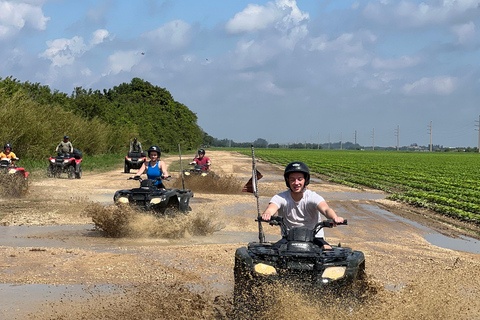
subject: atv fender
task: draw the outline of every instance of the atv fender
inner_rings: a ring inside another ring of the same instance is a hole
[[[247,248],[245,247],[240,247],[242,248],[238,248],[235,253],[235,258],[242,262],[247,266],[250,268],[253,268],[253,260],[249,254]]]

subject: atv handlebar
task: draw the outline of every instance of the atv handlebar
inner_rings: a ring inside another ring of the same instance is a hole
[[[158,181],[161,180],[169,181],[171,180],[171,176],[169,175],[170,176],[166,176],[158,177],[152,180]],[[142,176],[135,176],[127,178],[127,180],[136,180],[140,181],[144,180],[140,177]]]
[[[322,228],[332,228],[337,225],[346,225],[348,224],[346,219],[341,223],[335,223],[333,219],[328,219],[320,222],[315,225],[314,230],[318,231]],[[260,217],[254,221],[261,222],[267,222],[271,225],[282,225],[283,221],[283,217],[277,216],[271,216],[270,220],[265,220]]]

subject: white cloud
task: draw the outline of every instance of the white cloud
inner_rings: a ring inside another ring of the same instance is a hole
[[[434,0],[430,0],[419,3],[412,1],[402,1],[398,2],[394,1],[369,2],[363,10],[363,15],[370,20],[376,21],[382,24],[395,25],[406,28],[416,28],[424,26],[435,25],[446,23],[458,23],[458,21],[471,19],[470,14],[478,10],[480,4],[480,0],[446,0],[440,1]]]
[[[457,35],[459,44],[466,45],[470,44],[475,41],[475,25],[472,21],[468,22],[468,23],[460,25],[456,25],[452,27],[452,31]]]
[[[60,67],[66,65],[70,65],[74,63],[75,58],[82,55],[87,49],[87,47],[84,42],[83,38],[75,36],[71,39],[66,39],[64,38],[51,41],[47,41],[47,46],[50,47],[38,56],[48,59],[52,61],[52,66],[56,66]]]
[[[457,79],[452,77],[444,76],[439,77],[429,78],[425,77],[411,84],[405,84],[403,87],[403,92],[408,95],[421,94],[430,94],[447,95],[452,93],[455,89]]]
[[[110,35],[108,31],[104,29],[98,29],[93,33],[92,38],[90,42],[90,46],[93,46],[101,43],[105,41],[105,39],[109,39],[108,38],[112,39],[113,37],[114,36]]]
[[[140,61],[141,57],[140,53],[137,51],[118,51],[108,57],[108,70],[107,74],[117,74],[123,71],[128,73],[132,68],[134,66]]]
[[[50,18],[45,17],[40,7],[26,3],[23,1],[0,1],[0,35],[7,36],[15,33],[27,26],[39,30],[45,30],[48,22]]]
[[[416,57],[402,56],[396,59],[386,59],[374,58],[372,62],[372,66],[377,69],[400,69],[412,67],[418,65],[420,61],[420,59]]]
[[[86,51],[90,50],[95,46],[101,43],[106,39],[114,37],[106,30],[100,29],[93,32],[92,39],[89,45],[85,45],[83,38],[76,36],[70,39],[62,38],[47,42],[48,49],[38,56],[52,61],[52,66],[60,67],[73,64],[76,58],[81,57]]]
[[[177,50],[183,48],[188,45],[191,41],[191,26],[187,23],[181,20],[176,20],[165,24],[161,27],[143,34],[142,37],[146,38],[147,40],[151,41],[153,46],[158,48],[163,51],[172,51]]]
[[[264,30],[271,27],[274,27],[279,30],[285,32],[297,26],[304,21],[309,19],[309,14],[301,12],[294,0],[276,0],[276,2],[269,2],[264,6],[253,4],[249,4],[243,11],[238,13],[226,23],[225,28],[227,32],[231,34],[252,33]]]

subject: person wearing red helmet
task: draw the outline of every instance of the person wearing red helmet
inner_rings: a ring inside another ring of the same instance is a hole
[[[285,191],[274,196],[262,216],[263,220],[269,221],[274,214],[278,213],[279,216],[283,217],[287,229],[286,232],[294,227],[304,227],[313,228],[317,223],[321,221],[321,214],[337,223],[342,223],[344,219],[338,216],[333,209],[329,207],[323,197],[312,191],[306,188],[310,181],[310,174],[308,166],[304,162],[296,161],[287,165],[284,172],[284,179],[289,190]],[[331,249],[331,246],[325,241],[324,237],[323,228],[315,236],[314,243],[325,249]],[[286,242],[286,234],[282,234],[283,239],[278,242]]]

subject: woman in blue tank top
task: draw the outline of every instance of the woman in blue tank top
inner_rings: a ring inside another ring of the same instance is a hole
[[[148,148],[148,156],[150,159],[150,161],[143,163],[142,167],[138,171],[134,176],[140,176],[144,173],[146,173],[148,178],[153,180],[159,178],[168,177],[167,168],[165,162],[160,160],[161,152],[160,148],[155,145]],[[165,188],[161,180],[160,179],[154,184],[159,188]]]

